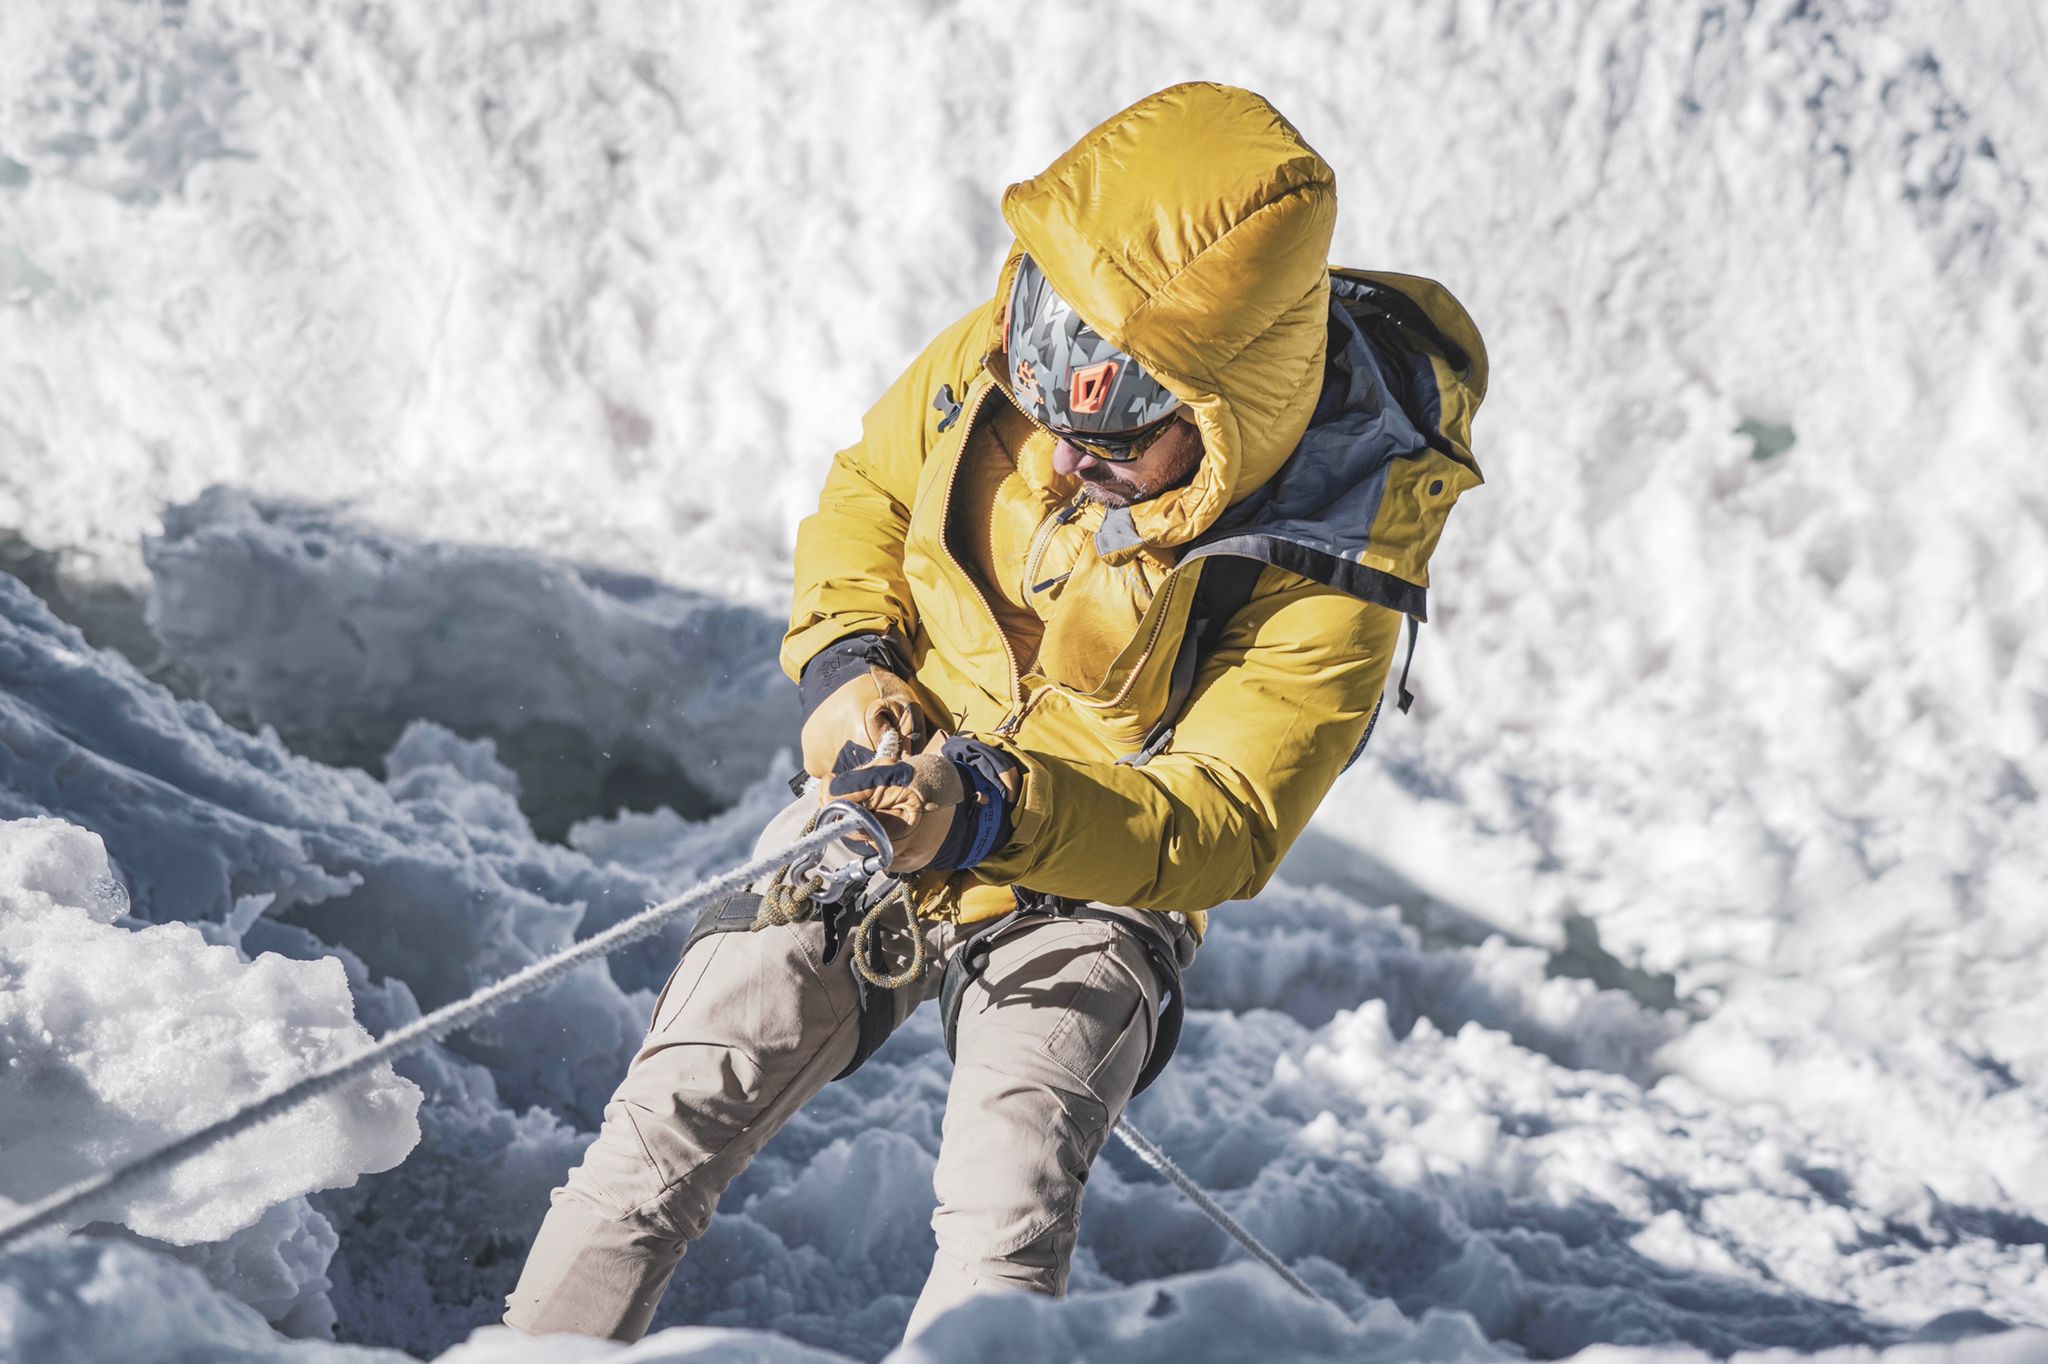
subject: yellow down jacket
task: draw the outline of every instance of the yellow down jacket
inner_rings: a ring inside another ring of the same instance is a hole
[[[1337,208],[1332,169],[1267,102],[1246,90],[1192,83],[1157,93],[1102,123],[1037,177],[1008,188],[1002,208],[1016,239],[993,296],[941,333],[865,417],[860,441],[837,455],[816,512],[799,527],[794,605],[781,663],[793,679],[822,648],[849,634],[892,632],[904,642],[935,726],[979,736],[1014,756],[1025,774],[1009,841],[970,873],[921,878],[921,911],[976,921],[1013,907],[1008,888],[1193,914],[1260,890],[1360,743],[1377,708],[1404,615],[1424,616],[1428,561],[1451,505],[1481,478],[1468,446],[1471,414],[1485,392],[1485,351],[1467,314],[1438,284],[1413,277],[1330,270],[1326,260]],[[1123,510],[1077,501],[1078,483],[1052,470],[1052,440],[1009,400],[1000,313],[1023,251],[1088,322],[1188,404],[1204,442],[1204,460],[1189,484]],[[1141,765],[1128,763],[1164,718],[1199,574],[1226,553],[1264,563],[1252,595],[1201,665],[1166,747]],[[1043,625],[1038,640],[1011,639],[998,620],[1026,609]],[[978,582],[974,562],[1013,576]]]

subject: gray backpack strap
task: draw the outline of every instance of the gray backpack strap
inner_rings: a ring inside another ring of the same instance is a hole
[[[1167,705],[1139,751],[1117,759],[1119,765],[1142,766],[1163,750],[1171,740],[1174,728],[1190,697],[1200,664],[1218,648],[1230,621],[1250,600],[1266,564],[1262,561],[1238,555],[1215,554],[1203,561],[1186,632],[1174,662]]]
[[[1218,648],[1231,619],[1249,602],[1266,563],[1240,555],[1209,556],[1203,567],[1184,640],[1174,662],[1167,706],[1140,750],[1117,759],[1118,765],[1143,766],[1167,747],[1190,696],[1199,667]],[[1408,615],[1405,660],[1396,685],[1397,710],[1407,714],[1415,699],[1407,684],[1418,641],[1420,618]],[[1362,737],[1345,764],[1346,770],[1360,758],[1376,727],[1381,705],[1376,702]]]

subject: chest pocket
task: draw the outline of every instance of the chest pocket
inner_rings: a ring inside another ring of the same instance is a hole
[[[1112,676],[1114,665],[1130,652],[1169,567],[1147,556],[1117,565],[1105,564],[1093,551],[1092,536],[1073,559],[1069,577],[1050,591],[1058,593],[1045,609],[1046,624],[1036,670],[1051,681],[1081,697],[1106,700],[1099,692],[1120,689],[1122,679]]]

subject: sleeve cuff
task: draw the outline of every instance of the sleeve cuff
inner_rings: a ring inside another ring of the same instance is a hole
[[[824,647],[804,665],[798,682],[803,714],[806,721],[827,698],[848,680],[866,674],[870,667],[878,667],[899,677],[906,677],[907,670],[895,645],[887,636],[871,633],[861,633],[844,637]]]

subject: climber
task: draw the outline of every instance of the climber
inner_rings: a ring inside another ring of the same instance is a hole
[[[936,1167],[935,1261],[905,1336],[973,1294],[999,1288],[1064,1291],[1088,1172],[1127,1101],[1162,1067],[1178,1028],[1181,984],[1215,905],[1256,895],[1371,730],[1402,628],[1424,616],[1427,562],[1454,500],[1480,481],[1468,434],[1487,379],[1483,346],[1463,308],[1431,280],[1329,268],[1336,205],[1332,169],[1264,99],[1244,90],[1197,82],[1159,92],[1109,119],[1001,203],[1014,239],[994,292],[936,338],[866,416],[860,441],[839,453],[797,542],[795,602],[781,660],[802,691],[805,791],[761,836],[762,850],[788,844],[833,800],[877,816],[888,848],[848,837],[820,861],[705,913],[656,1005],[651,1027],[582,1163],[556,1192],[505,1317],[522,1330],[637,1339],[725,1188],[799,1106],[862,1062],[920,1003],[938,999],[954,1067]]]

